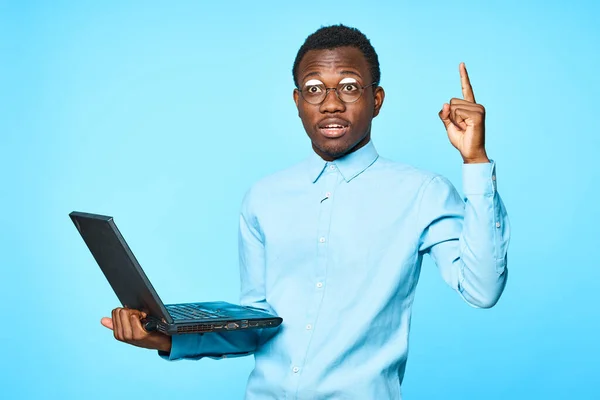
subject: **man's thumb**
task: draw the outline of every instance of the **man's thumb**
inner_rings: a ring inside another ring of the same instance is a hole
[[[111,318],[105,317],[101,319],[101,324],[107,328],[113,330],[113,323]]]
[[[438,114],[439,116],[446,128],[449,128],[452,124],[452,123],[450,119],[450,108],[448,104],[448,107],[446,102]]]

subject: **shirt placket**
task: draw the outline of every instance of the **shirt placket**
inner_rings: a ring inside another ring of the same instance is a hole
[[[333,209],[333,198],[336,188],[341,177],[334,163],[327,163],[326,170],[317,183],[319,190],[314,200],[319,203],[319,212],[315,240],[317,248],[317,255],[314,270],[312,274],[313,278],[308,292],[312,294],[308,300],[307,304],[304,328],[304,333],[298,347],[298,363],[292,366],[292,373],[296,380],[296,395],[301,386],[301,382],[302,370],[306,363],[306,358],[314,333],[317,328],[319,312],[322,303],[327,282],[327,267],[331,220]]]

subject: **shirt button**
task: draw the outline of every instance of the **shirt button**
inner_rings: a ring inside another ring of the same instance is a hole
[[[496,227],[499,228],[500,228],[501,225],[500,222],[496,222]]]
[[[325,195],[326,199],[327,198],[331,197],[331,193],[329,192],[328,191]]]
[[[317,288],[321,288],[323,287],[323,283],[322,282],[318,282],[316,285]]]
[[[492,175],[492,180],[495,181],[496,180],[496,176],[494,175]]]
[[[299,368],[295,366],[295,368],[294,366],[292,370],[294,373],[298,373],[299,372]]]
[[[320,239],[319,237],[319,242],[322,243],[323,243],[327,240],[323,237],[321,237]]]
[[[330,165],[329,169],[330,167],[330,170],[335,170],[336,169],[335,165],[331,164],[333,165]]]
[[[307,324],[306,327],[307,330],[311,330],[312,329],[312,325],[311,324]]]

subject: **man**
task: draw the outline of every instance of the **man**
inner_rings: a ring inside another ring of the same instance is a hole
[[[446,178],[379,157],[371,140],[371,121],[379,114],[384,100],[378,58],[368,39],[358,30],[340,25],[321,28],[306,39],[296,58],[293,69],[295,87],[293,95],[300,118],[311,141],[314,154],[304,162],[255,183],[243,201],[240,219],[241,304],[272,310],[284,320],[280,329],[172,336],[145,332],[140,323],[141,312],[119,308],[101,322],[113,330],[117,340],[156,350],[166,359],[216,357],[254,353],[256,364],[247,384],[247,399],[398,399],[406,362],[411,309],[423,256],[430,253],[445,280],[467,303],[484,309],[495,305],[507,281],[506,257],[509,231],[507,215],[496,189],[495,164],[488,159],[484,145],[484,107],[476,103],[464,63],[459,66],[464,100],[453,98],[439,113],[452,145],[458,149],[464,161],[463,174],[464,201]]]

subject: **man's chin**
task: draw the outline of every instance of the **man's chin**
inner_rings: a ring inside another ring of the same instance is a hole
[[[370,134],[368,133],[358,140],[351,135],[346,134],[338,138],[324,139],[319,135],[311,136],[312,145],[315,152],[324,159],[330,161],[340,158],[358,149],[366,144],[370,139]]]
[[[328,143],[324,145],[313,146],[323,158],[333,160],[342,157],[350,152],[351,148],[348,144],[342,143]]]

